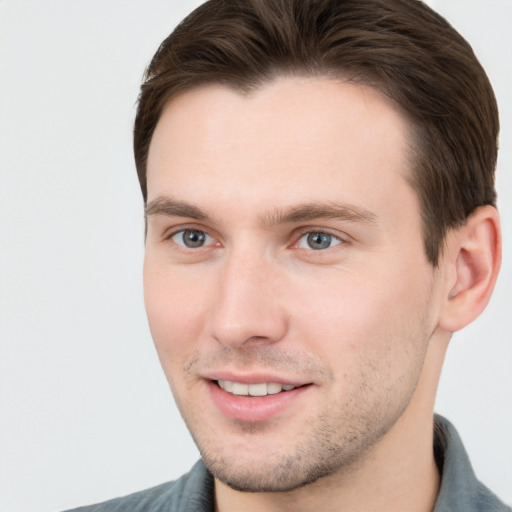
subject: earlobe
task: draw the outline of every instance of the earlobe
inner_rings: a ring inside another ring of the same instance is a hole
[[[467,325],[480,315],[488,303],[495,285],[501,262],[501,232],[498,212],[493,206],[484,206],[478,208],[468,219],[463,227],[448,234],[446,257],[445,262],[449,268],[446,279],[445,296],[439,322],[439,326],[447,331],[452,332],[458,331]]]

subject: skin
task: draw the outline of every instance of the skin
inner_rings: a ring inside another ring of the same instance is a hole
[[[144,271],[146,309],[155,345],[175,399],[207,465],[215,477],[216,507],[223,512],[231,510],[432,510],[440,483],[432,452],[432,409],[442,361],[451,332],[468,321],[451,303],[477,280],[471,272],[459,273],[461,247],[465,237],[451,233],[437,270],[425,259],[418,199],[406,179],[411,167],[408,121],[394,104],[369,87],[320,79],[280,78],[247,96],[222,86],[202,87],[179,95],[166,106],[154,134],[148,157],[148,225]],[[212,398],[211,387],[219,372],[233,380],[248,379],[306,384],[286,406],[264,421],[242,421],[226,416]],[[182,238],[185,229],[204,237],[204,244],[188,248]],[[497,246],[494,214],[488,214],[483,233]],[[325,247],[313,249],[308,234],[325,233]]]

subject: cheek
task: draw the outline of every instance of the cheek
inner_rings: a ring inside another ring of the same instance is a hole
[[[192,278],[183,277],[180,273],[170,271],[168,267],[164,271],[151,261],[151,257],[146,257],[144,268],[144,295],[145,305],[151,332],[161,363],[168,377],[171,369],[182,366],[185,360],[193,353],[197,352],[197,341],[201,336],[202,323],[201,317],[204,306],[201,302],[205,300],[200,291],[205,289]]]
[[[326,361],[341,361],[343,366],[347,368],[353,367],[355,372],[362,359],[375,361],[383,366],[394,366],[403,361],[417,344],[424,343],[425,320],[429,306],[429,287],[426,279],[421,282],[413,277],[393,275],[389,270],[381,273],[372,272],[368,268],[365,272],[347,273],[332,276],[324,281],[314,292],[298,291],[296,295],[302,295],[310,299],[300,302],[301,313],[296,312],[294,316],[300,321],[300,330],[308,333],[309,349],[314,352],[323,351],[322,358]]]
[[[369,282],[365,286],[360,282],[349,292],[346,288],[325,295],[325,300],[319,301],[305,313],[300,327],[308,344],[308,350],[321,359],[334,377],[330,396],[336,396],[335,403],[340,404],[341,413],[370,419],[376,416],[397,413],[409,402],[420,377],[429,340],[425,333],[424,311],[425,306],[404,304],[403,299],[410,293],[403,287],[396,287],[392,290],[379,290]]]

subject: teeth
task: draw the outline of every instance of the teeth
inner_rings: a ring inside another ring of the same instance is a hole
[[[275,394],[280,393],[283,387],[281,384],[272,383],[268,383],[270,384],[267,384],[267,394]]]
[[[248,395],[249,393],[249,385],[240,383],[234,382],[232,384],[232,394],[239,395]]]
[[[282,391],[289,391],[296,387],[292,385],[284,385],[276,383],[268,383],[246,384],[230,381],[222,380],[218,380],[218,385],[224,390],[235,395],[244,396],[265,396],[268,394],[276,394]]]
[[[267,394],[267,385],[266,383],[263,383],[259,384],[252,384],[248,386],[248,391],[249,395],[254,396],[266,396]]]

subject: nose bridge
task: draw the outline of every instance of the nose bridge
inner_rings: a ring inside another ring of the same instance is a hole
[[[274,343],[283,337],[286,331],[287,321],[279,296],[278,283],[278,274],[275,261],[266,257],[263,251],[259,252],[249,247],[241,247],[231,251],[222,262],[222,269],[219,275],[217,286],[218,292],[215,298],[211,321],[212,335],[221,343],[232,348],[240,347],[248,343]]]

